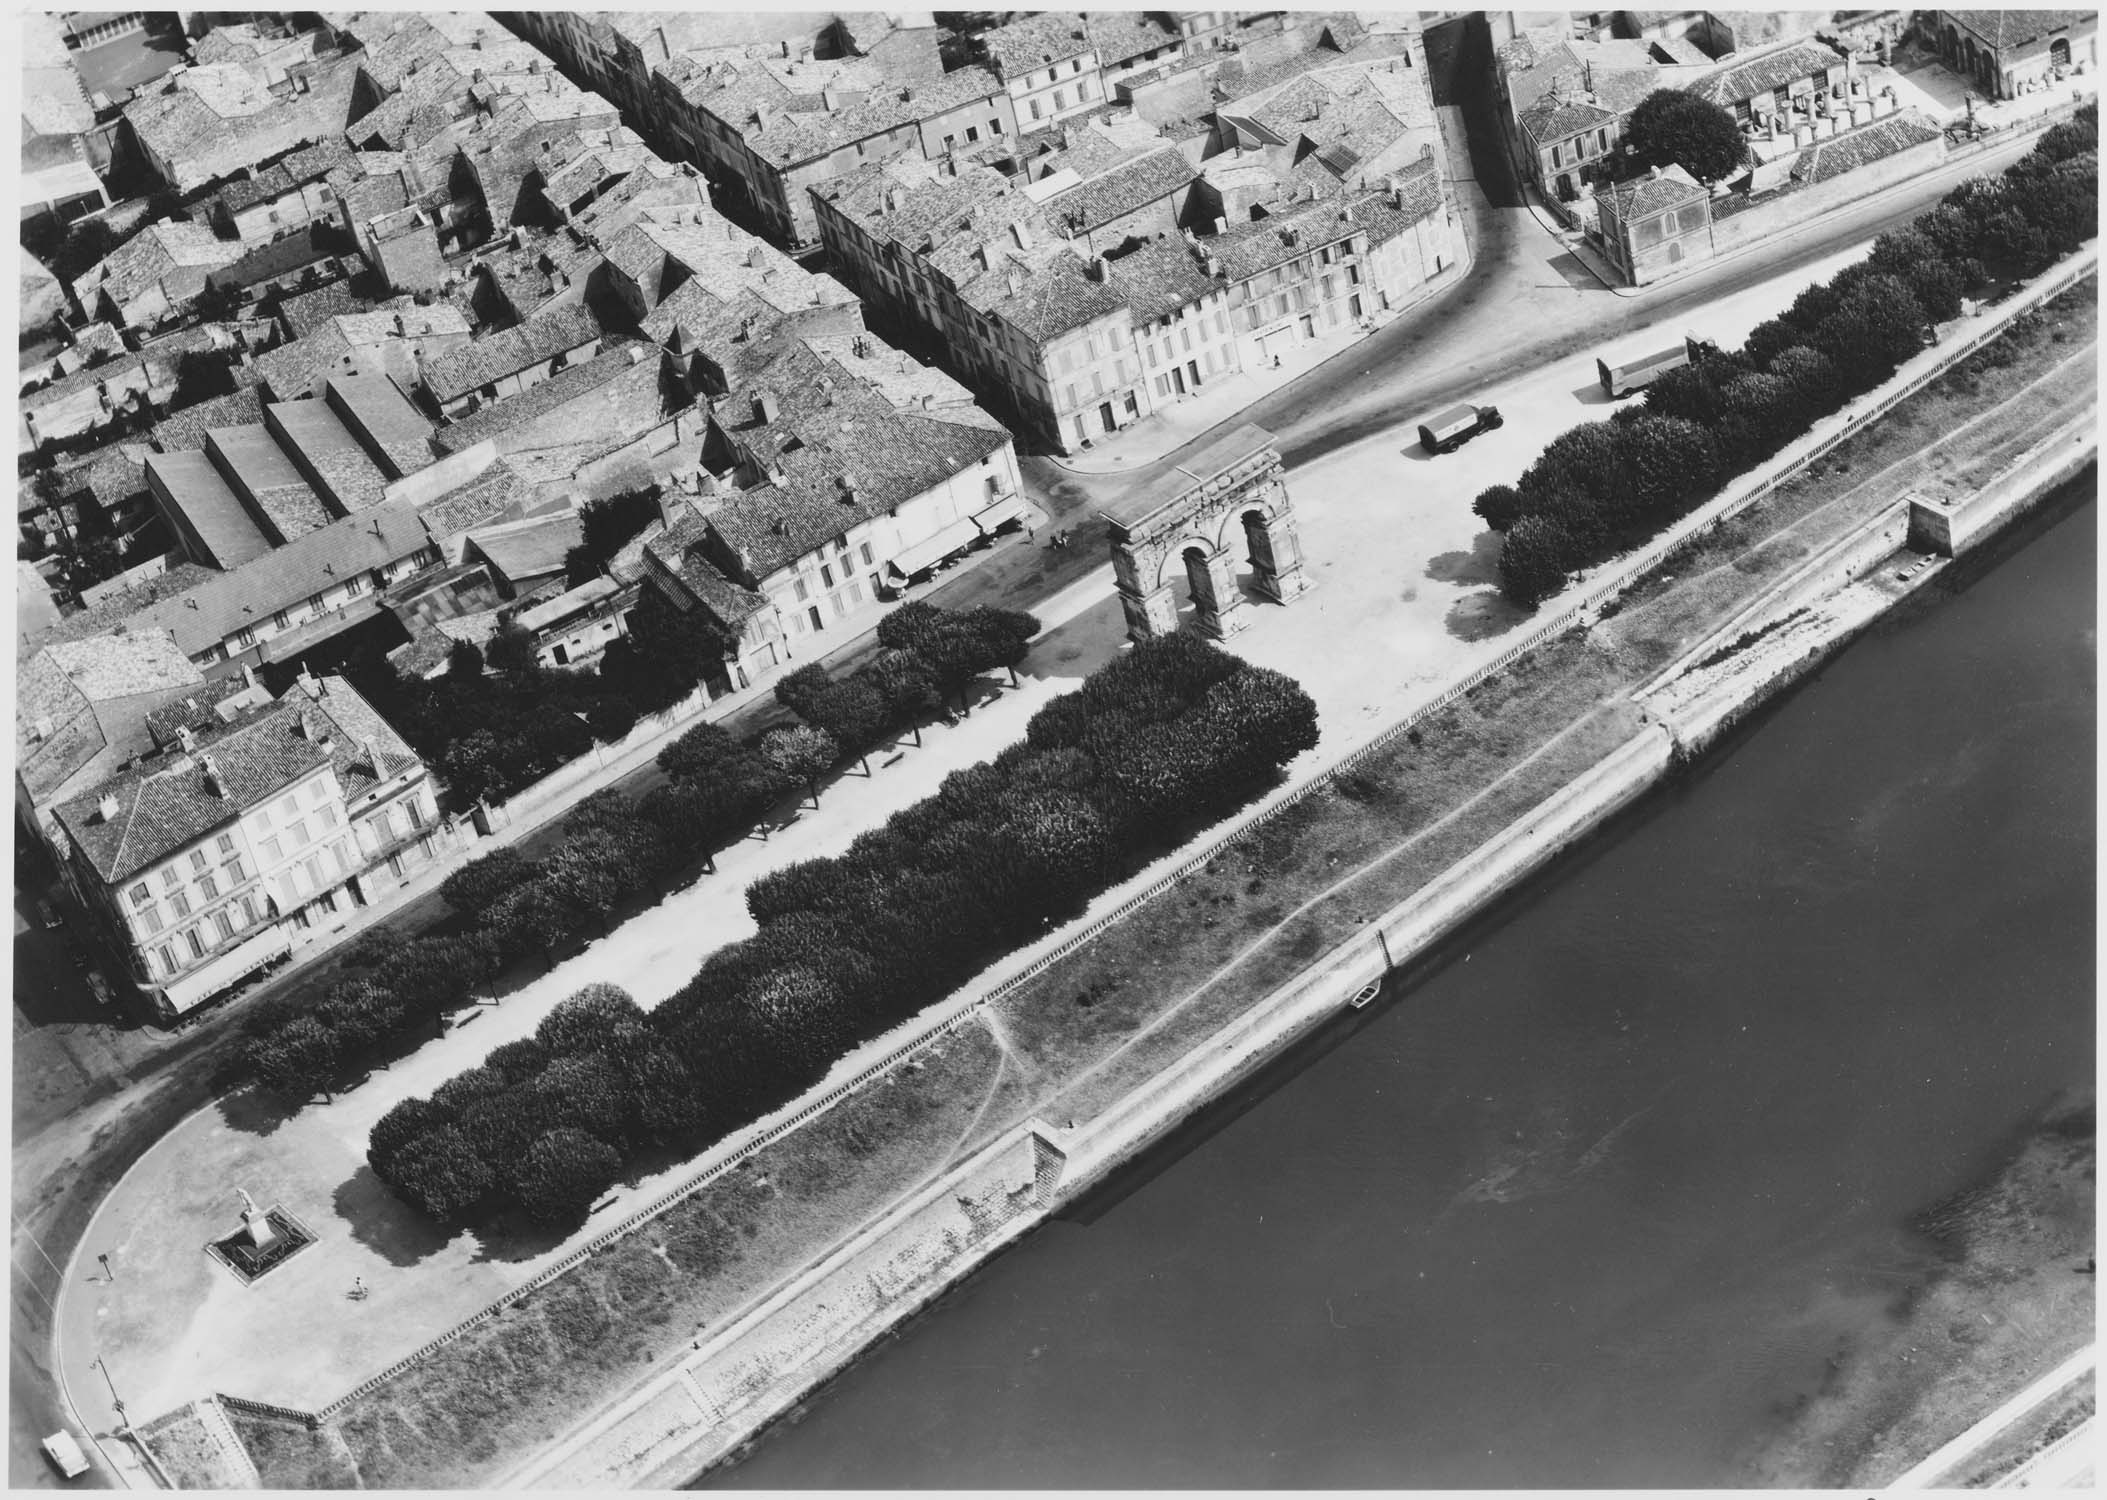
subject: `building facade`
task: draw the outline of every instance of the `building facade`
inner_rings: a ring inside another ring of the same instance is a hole
[[[180,725],[169,749],[57,808],[69,883],[104,930],[131,981],[163,1020],[185,1014],[324,931],[338,915],[388,899],[420,867],[440,857],[452,837],[441,827],[425,767],[378,714],[342,678],[304,678],[279,702],[227,725],[210,713],[199,726]]]

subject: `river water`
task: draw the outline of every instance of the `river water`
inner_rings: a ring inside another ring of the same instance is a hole
[[[1703,766],[1485,923],[1460,956],[1302,1048],[1073,1211],[1017,1246],[712,1483],[728,1486],[1117,1486],[1696,1487],[1745,1483],[1790,1410],[1935,1261],[1910,1216],[1994,1169],[2013,1132],[2055,1091],[2094,1076],[2095,512],[2089,472],[2077,494],[1971,583],[1863,639]]]

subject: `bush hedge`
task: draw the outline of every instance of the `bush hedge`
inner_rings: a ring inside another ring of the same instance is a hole
[[[539,1216],[575,1215],[617,1169],[588,1140],[629,1162],[649,1148],[693,1152],[810,1088],[848,1050],[913,1016],[1000,956],[1082,909],[1089,898],[1199,821],[1212,821],[1263,791],[1287,761],[1317,743],[1315,705],[1294,682],[1183,634],[1145,642],[1033,716],[1024,738],[988,762],[951,774],[937,792],[856,839],[842,856],[790,864],[755,881],[746,896],[760,931],[711,954],[688,984],[647,1014],[616,993],[585,991],[556,1007],[537,1033],[538,1051],[498,1052],[424,1099],[404,1100],[379,1121],[368,1145],[372,1169],[407,1201],[443,1223],[480,1218],[516,1204]],[[668,748],[667,756],[692,775],[713,776],[741,752],[707,734]],[[810,679],[792,698],[820,691]]]
[[[1785,313],[1754,328],[1739,351],[1704,350],[1697,360],[1652,382],[1643,402],[1558,436],[1514,485],[1494,485],[1479,494],[1472,509],[1491,529],[1505,535],[1499,565],[1501,588],[1515,602],[1529,608],[1562,589],[1571,575],[1642,542],[1714,497],[1730,478],[1755,466],[1852,398],[1881,384],[1921,346],[1927,324],[1955,316],[1966,293],[1981,288],[1995,271],[2028,278],[2093,237],[2097,221],[2097,106],[2090,103],[2071,120],[2046,132],[2027,156],[1996,179],[1971,179],[1906,228],[1880,236],[1865,260],[1804,291]]]

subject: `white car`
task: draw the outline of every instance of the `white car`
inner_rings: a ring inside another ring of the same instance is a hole
[[[89,1462],[71,1433],[64,1428],[43,1439],[40,1445],[46,1457],[66,1479],[76,1478],[89,1471]]]

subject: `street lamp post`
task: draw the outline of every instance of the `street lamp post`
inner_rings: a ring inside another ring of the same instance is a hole
[[[129,1425],[124,1402],[115,1389],[114,1382],[102,1357],[98,1356],[91,1362],[101,1372],[110,1391],[119,1420],[120,1429],[127,1429]]]

